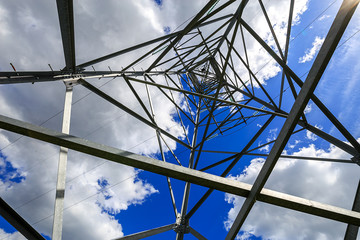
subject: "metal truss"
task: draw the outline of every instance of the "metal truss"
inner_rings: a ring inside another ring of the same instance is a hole
[[[360,165],[360,144],[313,92],[320,80],[360,0],[344,0],[304,83],[287,64],[294,5],[294,0],[289,0],[289,16],[285,48],[281,47],[262,0],[258,1],[261,14],[265,17],[276,46],[275,50],[260,36],[242,16],[247,9],[248,1],[224,1],[210,0],[192,20],[181,30],[77,65],[75,54],[73,8],[72,0],[57,0],[57,6],[66,66],[59,71],[0,72],[0,84],[40,83],[46,81],[64,81],[66,85],[66,95],[62,133],[0,115],[0,128],[12,132],[61,146],[54,220],[53,239],[62,239],[62,217],[65,183],[67,149],[71,149],[108,160],[166,176],[167,182],[174,211],[174,223],[124,237],[118,239],[140,239],[174,229],[177,234],[176,240],[182,240],[188,232],[198,239],[205,239],[206,233],[200,233],[190,226],[191,218],[215,190],[233,194],[244,197],[245,201],[226,238],[234,240],[255,202],[259,201],[349,224],[346,233],[346,239],[355,239],[360,224],[359,201],[359,189],[352,211],[270,190],[264,187],[279,158],[294,158],[307,161],[325,161]],[[72,92],[73,87],[79,88],[83,87],[120,109],[155,131],[160,151],[160,160],[128,152],[69,135]],[[304,130],[309,131],[351,155],[351,160],[345,159],[317,158],[309,156],[295,157],[282,154],[291,136]],[[250,36],[259,44],[264,52],[283,69],[280,88],[276,97],[257,77],[257,69],[250,67],[245,35]],[[183,129],[183,139],[179,138],[158,124],[149,88],[157,89],[174,107],[176,119]],[[126,103],[117,100],[92,84],[91,79],[113,78],[117,81],[125,82],[143,110],[143,114],[133,111]],[[244,156],[266,156],[266,160],[253,186],[226,178]],[[220,146],[208,148],[210,140],[218,136],[241,131],[252,121],[257,121],[262,125],[237,152],[229,152]],[[342,135],[348,144],[318,128],[306,119],[304,109],[311,100]],[[88,70],[90,66],[139,50],[146,49],[145,53],[119,70],[102,71]],[[1,214],[25,236],[31,239],[43,239],[40,235],[4,202],[1,207]],[[275,140],[259,146],[255,144],[276,118],[281,120],[281,131]],[[171,182],[172,177],[185,182],[181,209],[177,208]],[[190,190],[192,183],[209,189],[193,206],[189,206]],[[180,156],[168,146],[169,141],[173,141],[186,150],[187,157]],[[140,96],[135,85],[140,85],[146,88],[148,103]],[[269,155],[255,151],[266,145],[272,146]],[[238,64],[247,72],[247,79],[239,75]],[[291,89],[291,97],[284,96],[285,86]],[[292,104],[289,111],[284,108],[284,101]],[[175,98],[174,93],[181,97],[181,102]],[[228,9],[236,9],[232,14],[228,14]],[[141,70],[135,70],[140,62]]]

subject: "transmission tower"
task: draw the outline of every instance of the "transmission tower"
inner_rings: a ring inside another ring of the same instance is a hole
[[[359,0],[344,0],[315,60],[304,82],[287,64],[295,0],[290,0],[285,46],[281,47],[262,0],[258,1],[260,13],[266,19],[274,44],[270,45],[242,16],[247,11],[248,1],[226,1],[210,0],[186,25],[183,29],[81,64],[76,64],[74,33],[73,0],[57,0],[57,6],[66,66],[61,71],[28,71],[0,72],[0,84],[31,83],[62,81],[66,84],[66,93],[62,133],[0,115],[0,128],[9,131],[61,146],[52,239],[62,239],[62,218],[65,184],[67,153],[70,149],[165,176],[170,194],[169,200],[174,209],[174,219],[167,225],[126,236],[118,239],[139,239],[172,230],[176,232],[176,239],[181,240],[189,233],[199,239],[205,239],[206,233],[194,230],[191,220],[215,190],[244,197],[245,201],[225,239],[234,239],[238,233],[256,201],[258,201],[349,224],[345,236],[356,236],[360,222],[359,203],[357,199],[351,211],[263,188],[279,159],[293,158],[282,152],[291,137],[305,130],[309,131],[352,156],[351,160],[312,157],[304,156],[297,159],[360,164],[360,145],[355,138],[319,99],[314,92],[358,4]],[[72,93],[74,87],[83,87],[130,115],[150,128],[156,133],[159,149],[159,159],[132,153],[69,135]],[[247,38],[255,40],[265,54],[281,68],[282,76],[275,87],[264,83],[257,75],[259,69],[255,69],[248,63]],[[126,83],[141,107],[143,113],[136,112],[125,103],[119,101],[91,83],[92,79],[112,79]],[[151,89],[154,89],[173,105],[175,118],[182,129],[182,137],[176,136],[160,125],[153,106]],[[226,178],[236,165],[249,155],[267,157],[263,167],[252,185]],[[316,123],[307,120],[304,111],[310,100],[317,107],[343,136],[349,144],[316,127]],[[41,235],[2,200],[1,215],[29,239],[44,239]],[[119,69],[100,70],[90,69],[93,65],[134,52],[139,52],[138,58]],[[281,130],[275,140],[261,145],[256,144],[274,121]],[[232,139],[241,138],[247,140],[247,144],[240,146],[237,151],[230,152],[219,142],[228,140],[228,134]],[[172,178],[183,181],[182,199],[176,199],[171,182]],[[207,189],[201,197],[190,201],[191,185],[199,185]],[[260,125],[257,132],[246,132],[247,126],[256,123]],[[256,150],[268,145],[271,149],[268,155]],[[139,86],[146,89],[146,100],[138,92]],[[177,151],[171,149],[169,142],[177,142]]]

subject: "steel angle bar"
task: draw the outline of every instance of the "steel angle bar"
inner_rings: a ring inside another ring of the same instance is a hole
[[[80,78],[86,79],[91,78],[114,78],[119,77],[125,74],[128,76],[143,76],[145,72],[143,71],[86,71],[74,73],[69,73],[62,71],[39,71],[37,72],[33,71],[29,72],[25,71],[23,72],[0,72],[0,84],[28,83],[44,82],[49,81],[72,80],[76,80]],[[148,73],[150,75],[159,75],[166,73],[163,71],[153,71]],[[170,71],[165,72],[170,75],[174,74],[178,74],[178,72]]]
[[[248,66],[250,66],[249,63],[247,50],[244,34],[242,25],[240,25],[241,37],[242,37],[243,47],[245,55],[246,62]],[[251,75],[249,71],[249,78],[252,90],[252,95],[254,95],[254,88]],[[244,87],[246,87],[246,85],[241,81]],[[250,94],[250,91],[249,92]]]
[[[151,65],[147,70],[148,71],[149,71],[154,68],[161,59],[178,43],[182,37],[193,29],[197,24],[200,19],[212,6],[217,0],[210,0],[202,9],[190,22],[176,37],[169,45]]]
[[[121,55],[130,52],[147,46],[164,40],[168,40],[173,38],[177,36],[177,35],[181,33],[181,31],[176,31],[178,32],[171,33],[167,35],[148,41],[128,48],[115,52],[87,62],[81,64],[76,67],[80,69],[81,69],[101,62]],[[229,14],[203,23],[198,26],[200,27],[205,26],[209,24],[229,18],[233,15]]]
[[[310,97],[319,108],[329,119],[337,128],[343,135],[357,150],[354,149],[351,154],[355,156],[359,154],[360,145],[354,138],[338,120],[332,115],[330,111],[327,110],[321,102],[317,98],[314,94]],[[274,59],[279,65],[283,67],[283,68],[298,85],[301,86],[303,84],[301,80],[286,64],[283,60],[279,58],[275,52],[268,46],[244,20],[240,19],[240,20],[242,24],[247,30],[263,47]],[[352,7],[354,11],[358,3],[358,0]]]
[[[340,9],[329,31],[319,52],[303,85],[279,134],[271,150],[269,155],[256,179],[249,195],[242,206],[239,213],[236,218],[225,239],[227,240],[234,239],[248,215],[266,182],[272,171],[276,163],[298,122],[324,71],[346,28],[354,12],[359,0],[345,0],[342,4]]]
[[[172,203],[174,211],[175,217],[176,218],[178,214],[177,208],[176,205],[172,187],[171,182],[169,177],[166,177],[168,185],[168,187]],[[151,95],[147,84],[145,84],[146,92],[147,94],[150,107],[152,118],[153,119],[155,124],[156,118],[155,113],[153,107]],[[157,139],[162,160],[165,162],[166,162],[166,158],[162,147],[161,138],[162,138],[161,133],[157,130],[155,130],[156,132]]]
[[[331,135],[326,133],[312,125],[304,123],[303,121],[299,121],[298,124],[299,125],[310,131],[316,135],[327,141],[332,144],[338,147],[344,151],[354,156],[357,156],[358,152],[350,145],[336,138]]]
[[[259,145],[256,147],[245,152],[248,153],[254,151],[263,147],[271,144],[275,142],[276,140],[277,139],[270,141],[266,143]],[[292,134],[294,134],[304,130],[306,128],[302,128],[300,129],[299,129],[293,132]]]
[[[60,26],[62,40],[66,66],[65,70],[72,72],[75,72],[75,50],[74,27],[73,4],[73,0],[57,0],[57,7]]]
[[[175,224],[170,224],[168,225],[167,225],[149,230],[137,233],[122,237],[114,239],[115,240],[137,240],[145,238],[159,234],[167,231],[172,230]]]
[[[0,215],[7,221],[15,228],[25,237],[28,239],[33,240],[44,240],[46,239],[42,237],[40,233],[39,233],[25,220],[9,205],[1,198],[0,199]]]
[[[215,53],[215,55],[217,51],[218,52],[227,36],[230,32],[234,25],[241,16],[244,9],[248,2],[248,0],[242,0],[233,17],[221,39],[216,49]]]
[[[108,95],[84,80],[79,78],[78,83],[82,85],[107,101],[118,107],[124,111],[137,119],[147,125],[155,129],[160,131],[163,134],[173,140],[188,148],[190,148],[191,147],[166,131],[162,129],[155,124],[133,111],[118,101]]]
[[[264,6],[262,0],[258,0],[264,15],[267,22],[272,35],[282,60],[285,62],[287,61],[287,51],[286,54],[286,58],[280,46],[279,42],[272,25]],[[292,93],[294,97],[295,100],[297,96],[297,95],[296,91],[289,75],[283,71],[282,76],[286,75],[286,77]],[[288,22],[289,26],[288,24],[288,34],[290,34],[291,24],[291,22]],[[302,114],[302,118],[303,118],[305,122],[306,120],[305,114]],[[283,87],[283,78],[282,81],[281,90]],[[287,42],[288,42],[289,37],[287,34]],[[294,2],[293,0],[291,4],[295,3]],[[292,6],[290,9],[291,12],[292,8]]]
[[[138,94],[130,82],[127,78],[125,74],[123,77],[127,84],[130,89],[134,95],[144,111],[153,124],[156,124],[153,116],[149,111]]]
[[[255,107],[249,106],[244,104],[240,104],[235,102],[224,100],[207,95],[189,91],[172,87],[171,87],[153,82],[147,82],[139,79],[128,77],[128,80],[144,83],[146,83],[149,85],[151,85],[178,92],[181,92],[189,95],[193,95],[199,97],[205,98],[210,100],[214,100],[220,102],[225,103],[232,106],[241,107],[248,109],[257,111],[273,115],[287,118],[287,113],[283,112],[274,112]]]
[[[176,101],[169,96],[161,87],[157,86],[157,87],[168,100],[180,111],[193,123],[194,123],[191,117],[189,117],[185,111],[176,103]],[[155,83],[155,82],[151,77],[146,74],[145,73],[145,78],[146,76],[151,82]],[[146,78],[145,79],[146,86],[149,85],[149,81],[146,81]]]
[[[242,151],[235,155],[235,158],[229,165],[221,175],[223,177],[225,177],[237,163],[241,158],[243,153],[247,151],[251,146],[258,138],[268,126],[272,121],[274,118],[274,116],[271,116],[265,123],[256,133],[252,138],[246,145],[242,150]],[[200,199],[195,205],[189,212],[186,217],[186,218],[190,218],[205,201],[210,195],[212,193],[214,189],[209,189]],[[230,157],[225,160],[229,160],[233,158],[234,157]]]
[[[55,201],[53,222],[52,237],[53,240],[61,240],[62,238],[63,216],[65,195],[66,181],[66,173],[67,163],[68,149],[60,146],[60,151],[59,156],[57,177]],[[71,111],[72,103],[73,87],[65,82],[66,86],[65,101],[64,105],[62,125],[62,133],[69,134],[70,128]]]
[[[358,226],[349,224],[347,227],[345,234],[344,240],[356,240],[357,238],[359,228],[359,224]],[[360,212],[360,181],[359,181],[353,204],[352,211]]]
[[[199,149],[195,162],[194,168],[196,168],[197,165],[200,158],[202,148],[204,143],[207,138],[206,137],[210,124],[212,118],[211,117],[216,108],[216,101],[213,101],[212,105],[209,111],[208,118],[203,135],[203,137],[200,143]],[[212,67],[216,73],[217,77],[219,81],[214,98],[217,99],[218,99],[218,95],[223,85],[224,79],[223,79],[219,69],[216,62],[212,57],[210,60],[210,63]],[[201,109],[197,110],[200,111],[200,110]]]
[[[336,159],[330,158],[310,157],[301,156],[289,155],[280,155],[279,159],[280,158],[298,159],[303,160],[309,160],[320,161],[329,162],[348,163],[354,164],[356,162],[354,162],[349,159]],[[214,153],[223,154],[231,154],[234,156],[231,156],[229,160],[232,158],[237,157],[235,156],[239,153],[238,152],[226,151],[206,150],[202,150],[202,152]],[[269,156],[268,154],[254,153],[247,152],[242,155],[256,156],[260,156],[265,157]],[[205,170],[209,168],[207,168],[205,169],[200,169],[200,171],[204,171]]]
[[[194,229],[190,226],[189,227],[190,233],[198,239],[201,240],[207,240],[207,239]]]
[[[191,146],[191,150],[189,158],[189,163],[188,167],[189,169],[193,169],[194,159],[196,153],[195,150],[194,146],[196,145],[198,135],[198,131],[200,115],[200,109],[199,107],[201,103],[201,99],[199,99],[195,122],[194,131]],[[185,184],[182,203],[181,208],[181,212],[179,218],[179,224],[180,224],[186,227],[188,224],[188,222],[185,216],[186,216],[188,207],[189,196],[190,192],[191,183],[187,181]],[[176,236],[176,240],[182,240],[184,234],[181,230],[180,232],[178,232]]]
[[[290,35],[292,27],[292,22],[294,6],[295,0],[291,0],[290,3],[289,15],[288,22],[286,37],[285,47],[285,51],[284,53],[285,55],[283,60],[285,61],[283,62],[287,62],[288,52],[290,40]],[[283,70],[282,72],[281,83],[279,101],[279,108],[281,108],[283,94],[284,82],[285,75],[285,71]]]
[[[189,146],[190,144],[190,143],[188,135],[184,124],[179,111],[176,107],[176,110],[178,118],[180,121],[183,131],[184,134],[188,143]],[[177,84],[167,75],[165,75],[165,80],[167,84],[167,86],[170,86],[168,81],[167,78],[169,78],[177,87]],[[170,95],[173,101],[175,101],[172,91],[170,89]],[[173,151],[169,148],[169,149],[171,152]],[[176,155],[174,154],[173,154],[174,156]]]
[[[300,156],[290,155],[280,155],[279,159],[280,158],[296,159],[303,160],[309,160],[318,161],[329,162],[346,163],[355,164],[354,162],[348,159],[333,159],[329,158],[311,157]],[[257,156],[261,156],[266,157],[270,156],[268,154],[254,153],[245,153],[244,155]]]
[[[276,106],[276,104],[270,96],[266,90],[262,85],[256,76],[251,70],[250,68],[243,59],[234,48],[230,45],[229,44],[229,48],[233,49],[236,54],[239,58],[243,64],[248,70],[249,72],[253,77],[264,93],[273,105],[276,110],[280,109]]]
[[[243,81],[238,74],[233,66],[229,65],[231,66],[229,66],[232,71],[233,72],[236,79],[234,80],[238,79],[239,79],[239,80],[244,88],[248,91],[248,95],[250,96],[254,96],[254,93],[251,93],[251,92]],[[227,82],[228,86],[233,86],[237,88],[238,89],[240,89],[238,85],[238,84],[235,86],[228,83]],[[221,59],[225,58],[224,57],[222,53],[220,51],[219,54],[222,58]],[[251,78],[251,74],[249,72],[249,74]],[[233,50],[236,51],[236,49]],[[252,82],[251,83],[252,85]]]
[[[42,127],[4,116],[0,115],[0,128],[9,131],[50,143],[65,147],[87,154],[105,159],[122,164],[138,168],[184,181],[225,192],[245,197],[249,195],[252,185],[202,172],[192,169],[165,162],[100,144],[87,140]],[[274,191],[263,188],[258,197],[259,201],[284,207],[298,211],[355,225],[360,225],[360,213],[332,206]]]

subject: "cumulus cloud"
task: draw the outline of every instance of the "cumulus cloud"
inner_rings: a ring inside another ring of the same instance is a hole
[[[304,110],[304,114],[307,114],[311,112],[312,110],[312,104],[310,103],[309,105],[308,103]]]
[[[105,239],[122,236],[123,232],[122,225],[111,215],[127,210],[129,206],[143,203],[151,194],[157,194],[157,190],[149,182],[138,178],[139,172],[133,168],[122,166],[70,151],[67,176],[67,187],[65,196],[64,231],[64,238],[83,239]],[[74,2],[75,20],[76,60],[80,63],[137,44],[164,34],[164,27],[169,31],[179,30],[199,11],[206,1],[163,1],[161,8],[151,1],[110,1],[105,4],[95,0],[85,2]],[[49,70],[48,63],[55,69],[61,69],[64,64],[61,40],[55,2],[29,0],[20,5],[10,1],[0,3],[0,28],[1,44],[0,71],[11,71],[10,62],[14,63],[18,70]],[[58,147],[23,138],[19,140],[18,136],[4,131],[0,131],[0,140],[1,152],[24,179],[19,183],[1,182],[0,193],[16,210],[38,230],[50,236],[51,230],[58,151]],[[158,157],[159,149],[154,130],[79,86],[74,88],[74,100],[70,133],[97,142],[142,154]],[[64,85],[60,82],[5,86],[0,89],[0,113],[22,120],[54,129],[60,130],[61,114],[64,96]],[[150,87],[156,120],[160,127],[177,137],[184,138],[183,131],[176,119],[174,106],[156,88]],[[266,84],[266,80],[277,75],[281,70],[275,62],[268,63],[270,58],[252,38],[249,34],[245,33],[250,65],[254,73],[262,67],[257,76],[262,84]],[[119,101],[124,103],[139,115],[146,116],[122,78],[116,78],[103,85],[108,79],[97,79],[89,81]],[[266,6],[281,45],[284,45],[287,26],[287,14],[289,6],[287,1],[269,1]],[[275,45],[264,18],[259,19],[253,18],[259,7],[257,1],[250,1],[244,17],[268,44],[275,49]],[[111,68],[117,70],[131,62],[148,48],[95,65],[96,70]],[[307,9],[308,0],[296,1],[293,24],[298,24],[302,13]],[[133,84],[146,106],[149,106],[144,85]],[[247,79],[248,74],[244,67],[240,67],[239,60],[234,59],[236,68],[242,78]],[[175,102],[182,106],[182,96],[174,93]],[[176,148],[176,142],[167,140],[172,149]],[[152,58],[142,62],[145,66],[151,62]],[[273,139],[277,132],[271,132],[269,138]],[[236,100],[241,100],[243,95],[238,95]],[[238,6],[234,6],[227,11],[232,11]],[[85,210],[88,217],[83,217]],[[155,79],[162,83],[163,79]]]
[[[317,20],[322,21],[332,16],[325,14],[323,15]]]
[[[270,177],[265,187],[277,191],[344,208],[351,209],[353,200],[359,179],[360,169],[350,164],[344,164],[324,162],[312,161],[280,159]],[[250,213],[242,228],[244,236],[250,233],[258,237],[277,240],[288,239],[343,239],[345,231],[346,224],[336,222],[263,203],[257,202]],[[312,144],[291,154],[295,156],[306,156],[349,159],[349,155],[336,147],[332,146],[325,150],[317,148]],[[257,158],[252,160],[250,164],[240,175],[230,177],[236,180],[252,184],[264,163],[265,159]],[[230,194],[226,194],[225,200],[233,206],[228,213],[228,217],[225,223],[225,227],[229,228],[234,220],[244,200],[245,199]]]
[[[4,231],[4,230],[0,228],[0,237],[1,239],[12,240],[25,240],[26,238],[19,233],[20,232],[8,233]]]
[[[129,206],[142,204],[151,195],[158,192],[151,184],[138,177],[139,171],[133,168],[111,163],[92,157],[70,151],[67,174],[67,185],[65,197],[64,226],[64,239],[108,239],[123,236],[122,224],[112,215],[126,210]],[[59,148],[0,130],[0,147],[2,156],[0,160],[0,173],[7,172],[1,180],[0,189],[1,196],[39,231],[47,235],[51,235],[57,165]],[[2,38],[1,46],[0,71],[12,71],[9,61],[13,63],[18,71],[25,70],[49,70],[48,63],[56,70],[62,68],[64,63],[55,2],[44,1],[40,2],[29,1],[20,5],[10,2],[0,2],[1,24],[0,34]],[[116,1],[104,5],[94,1],[83,4],[79,2],[74,3],[75,17],[77,62],[79,63],[164,34],[158,17],[160,9],[150,1],[122,4]],[[80,86],[75,86],[70,133],[82,137],[126,150],[148,155],[157,154],[159,149],[154,130],[94,95]],[[65,88],[62,82],[52,83],[7,85],[0,88],[1,114],[60,131]],[[172,134],[180,137],[184,134],[175,120],[173,105],[167,101],[155,89],[150,89],[159,125]],[[118,100],[124,102],[134,111],[144,116],[145,114],[124,82],[120,83],[117,79],[103,86],[102,90],[113,96]],[[146,92],[143,85],[140,87],[133,84],[148,107]],[[98,182],[104,178],[109,184],[105,191],[101,190]],[[124,65],[120,58],[111,62],[111,67]],[[108,79],[90,82],[98,86],[103,85]],[[176,149],[176,142],[168,141],[171,148]],[[13,168],[12,172],[6,171],[6,163]],[[19,182],[10,181],[16,177],[23,179]],[[174,94],[175,101],[181,102],[179,96]],[[118,14],[119,8],[125,10],[123,14]],[[14,239],[20,234],[13,234],[10,239]],[[129,61],[131,55],[123,61]]]
[[[315,56],[315,54],[319,51],[321,47],[323,42],[324,42],[325,38],[322,38],[318,36],[317,35],[313,43],[312,44],[312,48],[306,50],[305,55],[299,58],[299,63],[303,63],[311,61]]]

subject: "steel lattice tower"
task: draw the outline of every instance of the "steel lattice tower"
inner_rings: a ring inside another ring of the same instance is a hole
[[[127,236],[119,239],[139,239],[174,229],[179,240],[189,233],[200,239],[205,239],[206,234],[195,231],[191,224],[191,218],[215,190],[244,197],[245,201],[226,238],[234,239],[255,203],[259,201],[342,222],[348,224],[347,239],[355,239],[360,221],[359,202],[356,200],[352,211],[263,188],[279,158],[292,158],[282,153],[291,136],[304,130],[308,130],[352,156],[351,162],[360,165],[360,145],[355,138],[330,111],[314,93],[315,89],[323,74],[358,4],[359,0],[344,0],[338,13],[304,82],[287,64],[287,59],[290,42],[293,9],[295,0],[289,1],[289,17],[285,47],[281,47],[262,1],[258,1],[275,43],[275,47],[269,45],[242,17],[249,1],[224,1],[210,0],[183,29],[81,64],[76,64],[74,33],[73,6],[72,0],[57,0],[57,5],[66,66],[59,71],[0,72],[0,84],[37,83],[48,81],[65,81],[66,93],[62,133],[0,115],[0,128],[26,136],[61,146],[55,208],[53,239],[61,239],[63,202],[67,154],[69,149],[166,176],[174,212],[174,221],[168,225]],[[73,87],[84,87],[154,130],[159,144],[160,159],[155,159],[95,143],[69,134],[72,92]],[[258,79],[256,70],[249,65],[245,35],[257,41],[262,50],[282,68],[282,78],[276,93],[269,91],[269,87]],[[176,119],[183,129],[183,138],[178,138],[158,124],[149,88],[155,89],[174,105]],[[112,78],[126,83],[143,110],[142,114],[137,113],[124,102],[120,102],[89,82],[90,80]],[[249,155],[267,157],[265,162],[253,185],[242,183],[226,178],[230,172],[243,157]],[[228,152],[210,141],[220,135],[240,134],[253,120],[262,124],[258,131],[247,137],[248,143],[240,147],[237,152]],[[313,102],[350,144],[345,143],[317,127],[306,119],[304,110],[309,101]],[[1,214],[28,239],[44,239],[34,229],[4,202],[1,203]],[[114,58],[139,51],[144,51],[120,70],[88,70],[92,65]],[[281,130],[275,140],[259,146],[255,144],[272,122],[278,120]],[[170,179],[178,179],[185,183],[180,210],[177,206]],[[191,184],[203,186],[208,189],[193,205],[189,204]],[[172,140],[186,152],[179,157],[167,144]],[[318,159],[311,156],[296,159],[336,162],[350,162],[346,160],[326,158]],[[266,144],[271,146],[270,154],[263,154],[255,151]],[[136,90],[139,85],[146,89],[146,103]],[[243,79],[239,71],[246,71],[247,79]],[[286,88],[290,94],[284,96]],[[228,8],[237,10],[229,13]]]

